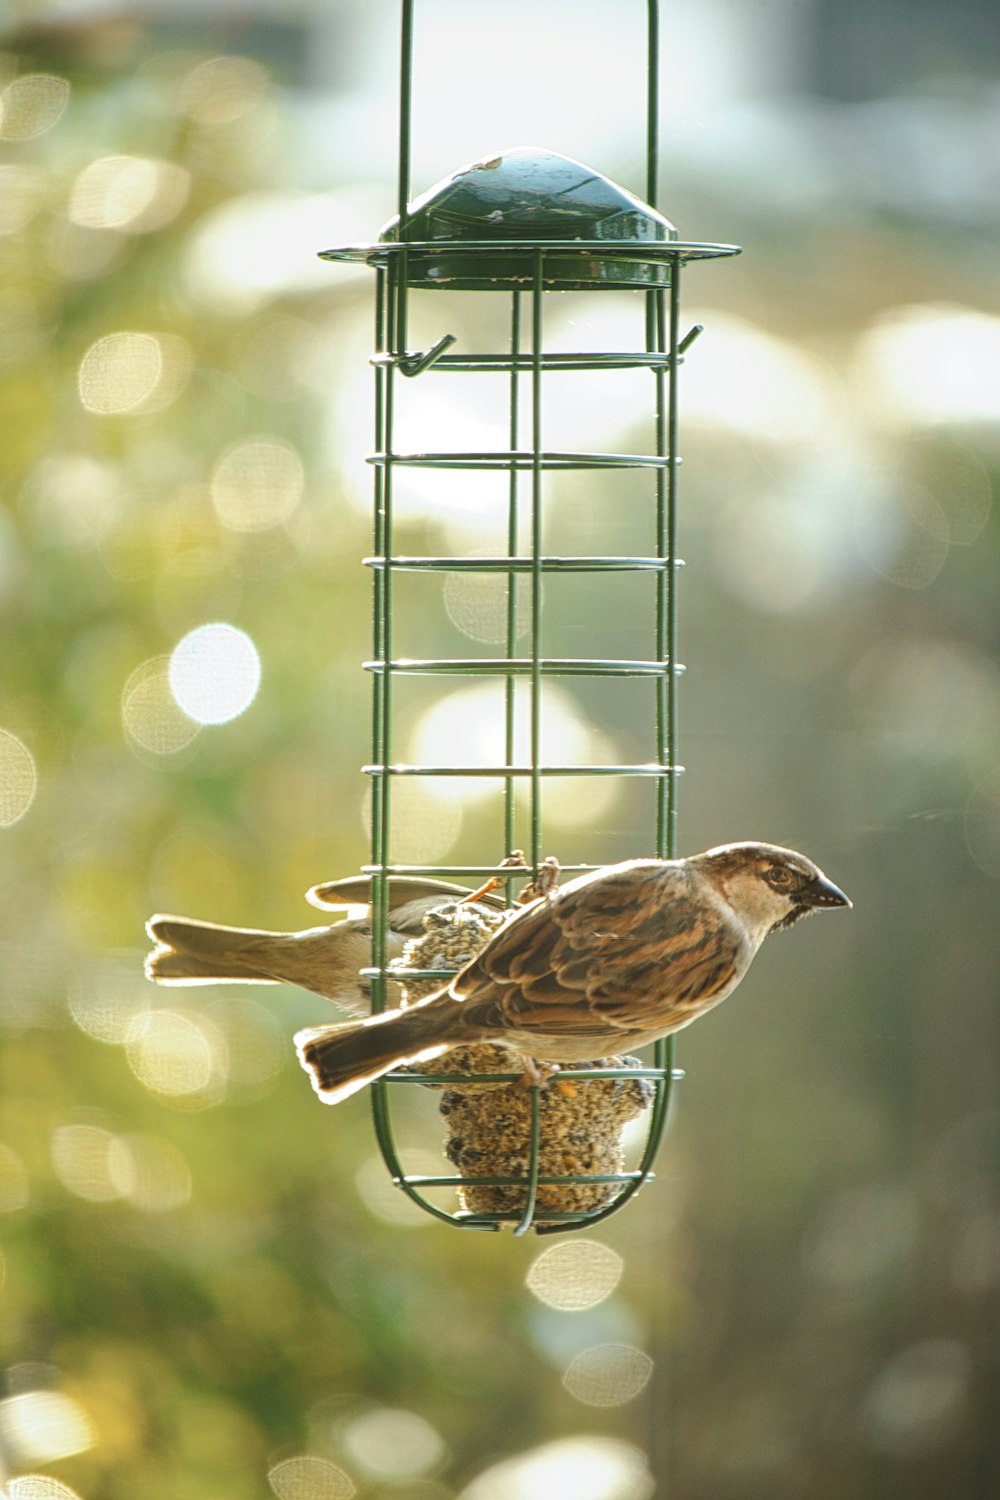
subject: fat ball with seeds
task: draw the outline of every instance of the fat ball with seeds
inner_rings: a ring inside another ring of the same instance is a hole
[[[509,1049],[492,1043],[457,1047],[432,1064],[433,1073],[449,1080],[427,1085],[440,1093],[439,1109],[444,1125],[444,1153],[465,1180],[457,1188],[462,1210],[517,1220],[523,1212],[528,1188],[522,1183],[501,1180],[528,1176],[532,1150],[532,1102],[521,1078],[498,1080],[496,1076],[518,1072],[516,1059]],[[540,1092],[537,1142],[540,1180],[534,1205],[536,1222],[551,1220],[553,1216],[600,1211],[620,1192],[620,1182],[585,1180],[618,1175],[625,1169],[624,1127],[651,1104],[655,1090],[649,1079],[596,1077],[562,1081]],[[510,916],[453,902],[424,914],[422,936],[411,938],[392,967],[401,973],[461,966],[471,961]],[[403,991],[406,1006],[441,988],[434,980],[407,979]],[[614,1057],[585,1063],[581,1067],[641,1068],[639,1059]],[[540,883],[543,890],[552,883],[546,870]]]

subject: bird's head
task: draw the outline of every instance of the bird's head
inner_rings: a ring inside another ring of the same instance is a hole
[[[713,848],[692,860],[744,922],[762,938],[769,932],[791,926],[802,917],[822,908],[851,907],[851,901],[813,862],[798,852],[765,843],[741,842]]]

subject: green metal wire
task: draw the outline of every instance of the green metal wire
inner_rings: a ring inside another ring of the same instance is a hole
[[[521,293],[516,290],[511,293],[510,331],[509,442],[511,451],[517,451],[520,438],[520,393],[519,372],[521,368]],[[506,652],[508,659],[514,660],[519,634],[517,574],[499,558],[500,570],[506,575]],[[505,765],[512,768],[515,756],[516,678],[508,671],[504,681],[504,743]],[[519,549],[519,474],[512,464],[509,470],[508,490],[507,541],[509,558],[517,556]],[[504,848],[510,852],[517,844],[516,783],[512,774],[506,774],[504,781]],[[504,890],[508,906],[513,902],[513,885],[509,880]],[[524,567],[534,567],[534,559],[523,559]]]
[[[397,230],[395,239],[323,251],[326,259],[369,264],[376,272],[373,492],[373,621],[371,762],[364,767],[372,785],[372,960],[362,974],[370,981],[375,1011],[386,1005],[388,882],[397,873],[478,879],[505,876],[508,903],[514,898],[509,873],[498,865],[408,865],[391,860],[392,789],[397,777],[493,777],[501,784],[504,853],[523,843],[536,874],[545,849],[544,791],[551,779],[588,776],[653,779],[655,801],[655,853],[666,858],[676,853],[679,660],[677,651],[678,369],[700,326],[680,335],[680,276],[686,263],[738,254],[735,246],[664,240],[408,240],[415,0],[401,0]],[[650,1178],[676,1079],[674,1037],[655,1043],[651,1067],[560,1070],[560,1079],[643,1078],[654,1084],[644,1148],[635,1170],[554,1177],[540,1172],[541,1088],[530,1089],[530,1146],[524,1174],[481,1178],[406,1173],[396,1143],[389,1103],[399,1088],[422,1084],[455,1087],[456,1074],[393,1073],[372,1087],[375,1131],[390,1177],[409,1198],[442,1222],[492,1231],[515,1219],[514,1234],[562,1232],[595,1224],[617,1211]],[[413,555],[395,551],[394,471],[407,469],[496,470],[507,473],[507,555],[488,557]],[[543,684],[558,677],[592,679],[645,678],[655,694],[652,752],[648,763],[560,764],[542,761]],[[504,655],[484,658],[413,658],[402,653],[393,635],[396,574],[445,573],[498,574],[507,578]],[[415,764],[395,758],[394,689],[406,677],[494,677],[503,684],[503,724],[494,765]],[[633,659],[548,657],[543,650],[543,588],[550,575],[652,575],[655,594],[651,655]],[[549,473],[588,471],[649,471],[655,510],[653,548],[646,555],[555,555],[544,552],[545,484]],[[653,452],[554,451],[544,446],[545,381],[553,372],[649,370],[653,388]],[[508,375],[507,449],[414,452],[395,449],[397,380],[484,373]],[[511,299],[507,348],[471,352],[447,333],[426,351],[407,348],[408,302],[411,283],[429,287],[425,269],[435,263],[464,264],[487,252],[491,268],[502,262]],[[575,284],[577,262],[582,284],[604,265],[617,267],[612,285],[644,289],[645,348],[635,350],[551,352],[544,346],[545,300],[555,285]],[[655,209],[658,182],[659,0],[647,0],[646,201]],[[426,1190],[461,1186],[521,1186],[525,1200],[518,1212],[451,1212],[427,1199]],[[606,1205],[596,1210],[555,1211],[538,1204],[540,1187],[603,1183],[615,1190]],[[515,718],[521,681],[528,698],[529,754],[527,765],[516,764]],[[528,787],[527,826],[522,836],[517,801],[518,787]],[[448,970],[409,970],[408,980],[446,978]],[[476,1083],[510,1083],[520,1074],[474,1075]],[[517,655],[525,630],[522,609],[527,610],[527,655]],[[516,586],[522,577],[529,586],[525,603]],[[567,874],[595,867],[583,864],[564,867]],[[522,552],[524,523],[530,539]]]
[[[526,288],[530,289],[532,282],[532,255],[538,249],[558,253],[559,259],[580,259],[582,271],[587,262],[630,264],[659,270],[658,289],[666,290],[672,278],[671,267],[691,261],[727,257],[739,253],[738,246],[669,240],[626,241],[536,238],[520,236],[510,247],[511,263]],[[318,253],[321,259],[367,264],[373,268],[386,267],[404,256],[419,261],[451,255],[467,256],[472,261],[477,256],[495,255],[500,241],[464,238],[452,240],[377,242],[331,248]],[[403,347],[394,351],[394,360],[412,358]],[[442,355],[435,363],[444,364],[457,357]],[[626,357],[641,363],[644,355],[637,352]],[[619,281],[614,284],[617,289],[627,289],[631,283]],[[545,290],[555,281],[545,274]],[[648,281],[636,281],[636,287],[646,289]],[[601,355],[587,355],[601,363]]]

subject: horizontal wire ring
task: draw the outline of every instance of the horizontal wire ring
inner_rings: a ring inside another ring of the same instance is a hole
[[[526,557],[482,557],[466,558],[451,556],[374,556],[363,559],[364,565],[378,571],[393,569],[412,572],[439,571],[462,573],[531,573],[537,568],[543,574],[564,573],[649,571],[662,573],[684,566],[682,559],[670,559],[652,556],[582,556],[578,557],[544,556],[536,560]]]
[[[366,461],[376,467],[402,466],[414,468],[528,470],[558,471],[563,470],[653,468],[661,471],[680,461],[663,456],[644,454],[620,454],[597,452],[542,452],[537,454],[529,450],[484,450],[464,452],[390,453],[381,452],[369,455]]]
[[[537,669],[542,676],[644,676],[661,678],[672,674],[681,675],[685,668],[680,664],[639,659],[629,660],[570,658],[540,658],[537,663],[528,658],[444,658],[408,659],[366,661],[363,666],[365,670],[382,677],[387,671],[391,675],[492,675],[531,676]]]

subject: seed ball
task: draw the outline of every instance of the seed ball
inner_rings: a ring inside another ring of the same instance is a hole
[[[444,1153],[463,1177],[473,1179],[459,1188],[459,1198],[465,1211],[519,1217],[526,1205],[526,1185],[495,1180],[527,1176],[531,1158],[532,1090],[525,1086],[523,1061],[513,1049],[485,1042],[452,1049],[432,1064],[434,1075],[455,1075],[454,1085],[430,1085],[443,1090],[439,1108],[445,1124]],[[618,1196],[621,1183],[577,1180],[620,1174],[626,1165],[622,1137],[624,1126],[650,1106],[655,1092],[652,1081],[640,1078],[588,1078],[560,1081],[557,1071],[542,1088],[539,1098],[539,1175],[541,1179],[536,1196],[536,1217],[598,1211]],[[445,904],[423,916],[424,934],[407,942],[402,955],[388,966],[393,970],[462,968],[512,915],[462,902]],[[643,1068],[636,1057],[612,1057],[572,1066],[573,1073],[588,1068]],[[403,987],[404,1006],[440,988],[441,981],[419,979]],[[508,1081],[476,1082],[476,1075],[508,1074]],[[419,1074],[428,1070],[415,1065],[410,1071]]]

